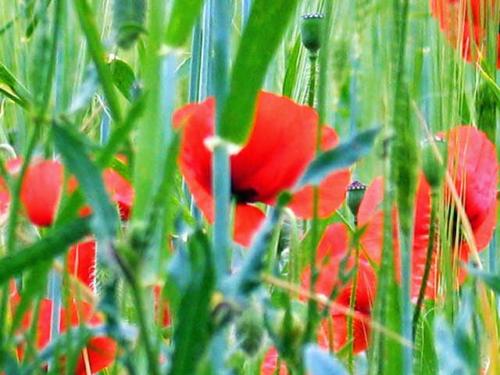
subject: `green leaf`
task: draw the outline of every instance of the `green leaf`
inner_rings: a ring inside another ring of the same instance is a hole
[[[115,85],[118,89],[129,101],[133,99],[134,95],[133,88],[134,90],[134,84],[136,80],[135,75],[131,67],[124,61],[120,59],[116,58],[109,63],[110,68],[111,72]]]
[[[492,290],[496,293],[500,295],[500,275],[487,272],[486,272],[470,266],[466,268],[470,274],[474,276],[480,280]]]
[[[69,171],[73,173],[77,178],[84,195],[87,201],[92,207],[93,213],[91,222],[93,231],[98,239],[106,242],[111,240],[114,236],[118,227],[118,217],[116,209],[110,204],[101,176],[100,171],[87,155],[84,144],[78,136],[61,126],[54,124],[52,128],[55,146],[62,156],[63,160]]]
[[[166,43],[173,47],[180,47],[184,45],[191,32],[192,29],[200,13],[204,0],[176,0],[173,5],[167,28],[166,37]]]
[[[201,359],[208,345],[210,337],[210,322],[211,314],[210,303],[215,282],[213,261],[210,255],[210,245],[208,239],[201,231],[197,231],[191,237],[188,245],[191,267],[191,280],[181,298],[180,305],[176,315],[178,319],[174,334],[174,340],[175,344],[170,371],[170,375],[194,374]]]
[[[371,150],[380,128],[373,128],[358,134],[348,141],[343,143],[331,150],[322,153],[313,161],[312,161],[299,182],[298,187],[299,189],[307,185],[318,185],[324,179],[333,172],[340,169],[347,168],[361,158],[367,155]]]
[[[294,13],[298,0],[254,0],[249,18],[243,33],[232,71],[229,92],[222,111],[220,127],[220,135],[227,140],[240,145],[245,143],[251,131],[251,124],[255,109],[257,94],[263,83],[267,69],[281,41],[289,20]]]
[[[35,267],[40,264],[56,257],[65,252],[68,247],[90,233],[89,219],[85,218],[79,218],[69,223],[51,230],[46,236],[34,244],[18,251],[0,258],[0,284],[5,282],[14,276],[18,275],[27,269]]]
[[[21,107],[26,108],[30,100],[30,96],[29,92],[16,78],[3,64],[0,64],[0,92],[21,106]]]
[[[324,350],[320,349],[316,344],[310,344],[305,347],[304,353],[304,359],[306,364],[306,368],[309,374],[314,375],[343,375],[348,373],[342,364],[334,357],[329,353]]]

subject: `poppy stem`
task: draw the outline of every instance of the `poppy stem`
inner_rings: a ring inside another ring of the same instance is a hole
[[[317,68],[318,54],[315,52],[310,52],[308,55],[310,72],[308,90],[307,105],[314,108],[315,102],[316,92],[317,72]]]
[[[438,191],[434,188],[431,193],[431,213],[430,222],[429,239],[427,248],[425,266],[416,306],[414,311],[412,327],[412,334],[415,340],[416,331],[418,326],[419,319],[421,312],[426,290],[431,268],[434,248],[434,242],[436,226],[437,211],[436,207]]]

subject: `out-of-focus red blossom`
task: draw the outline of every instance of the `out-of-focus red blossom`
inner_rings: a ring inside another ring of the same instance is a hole
[[[286,364],[283,360],[279,360],[279,355],[275,347],[271,347],[266,354],[263,361],[261,365],[261,372],[260,370],[261,375],[289,375]],[[280,363],[279,371],[277,370],[278,362]]]
[[[118,205],[121,219],[125,221],[129,220],[130,213],[134,198],[134,191],[129,181],[128,181],[116,171],[110,168],[106,168],[103,173],[103,178],[104,184],[112,201]]]
[[[68,273],[76,277],[84,284],[88,287],[93,290],[95,289],[95,278],[96,256],[96,244],[94,240],[87,240],[71,247],[68,253],[67,266]]]
[[[486,55],[485,47],[487,44],[487,26],[488,22],[498,22],[498,18],[495,17],[496,4],[496,0],[431,0],[430,3],[432,15],[438,20],[441,29],[447,38],[454,47],[460,50],[463,57],[469,62],[478,60]],[[500,29],[497,35],[497,68],[500,68]],[[498,24],[493,26],[498,30]]]
[[[84,375],[88,373],[87,368],[92,374],[100,371],[110,365],[115,360],[117,349],[117,345],[112,339],[102,336],[97,336],[91,338],[82,352],[79,357],[76,365],[75,374],[80,375]],[[97,326],[103,323],[102,317],[93,310],[92,306],[87,303],[80,301],[72,301],[67,308],[61,308],[60,332],[65,332],[69,326],[75,328],[82,324],[84,324],[90,327]],[[41,299],[39,314],[36,324],[37,339],[36,344],[38,349],[42,350],[50,343],[51,331],[51,327],[49,323],[51,319],[53,304],[50,299]],[[20,333],[24,333],[31,328],[33,316],[30,310],[23,317]],[[14,311],[20,300],[20,296],[16,294],[11,299]],[[25,344],[21,343],[18,347],[18,355],[21,360],[24,356],[24,348]]]
[[[60,161],[54,160],[37,159],[30,164],[26,171],[21,188],[20,200],[30,221],[37,226],[46,227],[52,225],[62,196],[64,184],[64,168]],[[103,171],[103,181],[111,200],[117,204],[119,209],[122,220],[128,220],[134,197],[133,188],[129,182],[113,169],[108,168]],[[8,209],[10,202],[10,194],[4,180],[0,180],[0,218],[8,213]],[[15,175],[19,172],[22,162],[19,157],[6,162],[6,168],[10,175]],[[72,193],[78,186],[77,180],[73,176],[68,179],[67,193]],[[84,217],[92,212],[89,206],[84,206],[79,213]]]
[[[62,164],[56,160],[37,160],[27,168],[21,188],[20,198],[22,203],[31,222],[36,225],[43,227],[50,226],[55,218],[62,192],[64,173]]]
[[[251,135],[246,145],[236,154],[231,156],[231,192],[236,201],[234,232],[235,241],[245,246],[249,245],[253,235],[264,219],[264,213],[253,204],[259,202],[272,205],[281,191],[292,188],[314,157],[318,124],[318,115],[312,108],[299,105],[287,98],[261,91],[258,98]],[[207,140],[214,134],[214,120],[215,100],[211,98],[202,103],[188,105],[177,111],[174,116],[175,127],[182,130],[182,141],[180,155],[180,169],[196,202],[209,221],[214,221],[213,197],[211,188],[212,170],[212,153],[207,146]],[[321,217],[326,217],[339,207],[345,196],[351,173],[347,170],[341,170],[326,178],[320,186],[319,203],[319,213]],[[312,188],[308,187],[295,193],[289,207],[299,216],[309,219],[312,215]],[[332,149],[338,142],[338,137],[332,128],[324,126],[322,137],[322,149]]]
[[[447,141],[448,164],[447,169],[463,204],[472,229],[478,250],[484,249],[491,240],[496,223],[496,211],[497,203],[496,190],[498,179],[498,164],[495,147],[482,132],[471,126],[459,126],[442,135]],[[431,189],[422,173],[419,178],[415,203],[415,222],[412,253],[412,276],[411,293],[413,298],[417,297],[420,289],[425,267],[426,257],[429,240],[431,205]],[[381,206],[383,198],[383,180],[378,177],[366,191],[358,213],[358,226],[366,226],[360,241],[367,257],[379,264],[383,242],[383,214]],[[439,272],[437,256],[439,241],[435,240],[429,278],[426,287],[426,297],[432,299],[437,297]],[[397,278],[400,279],[399,258],[399,249],[397,229],[397,215],[394,208],[393,215],[394,230],[393,235]],[[461,260],[468,261],[470,254],[470,248],[462,236],[455,244]],[[445,183],[443,192],[447,203],[451,211],[456,209],[450,195],[449,189]],[[464,270],[458,270],[457,283],[464,279]]]
[[[377,281],[375,271],[362,254],[357,259],[354,253],[349,253],[349,243],[348,232],[345,225],[339,223],[332,225],[327,228],[319,244],[317,258],[318,277],[315,287],[315,291],[327,297],[331,294],[334,288],[338,288],[337,295],[334,300],[335,304],[340,305],[343,309],[333,306],[330,311],[331,317],[322,322],[319,342],[330,343],[324,338],[331,338],[333,351],[341,350],[348,342],[348,317],[345,313],[345,309],[349,309],[351,296],[355,284],[355,296],[354,311],[359,318],[353,318],[353,352],[357,353],[367,349],[369,338],[369,327],[366,321],[370,318],[372,306],[375,298]],[[347,273],[357,266],[356,275],[344,284],[339,277],[341,272]],[[305,288],[309,288],[310,268],[306,267],[302,275],[302,284]],[[342,270],[340,269],[342,260],[344,261]]]
[[[171,322],[170,310],[166,302],[162,297],[162,290],[160,285],[155,285],[153,288],[155,311],[156,320],[160,322],[163,327],[169,327]]]

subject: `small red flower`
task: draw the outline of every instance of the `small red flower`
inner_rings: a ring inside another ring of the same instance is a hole
[[[377,278],[375,271],[361,253],[357,260],[355,254],[350,254],[348,233],[345,225],[338,223],[327,228],[320,242],[317,257],[317,264],[319,276],[315,285],[315,291],[329,297],[334,288],[338,288],[334,302],[346,309],[350,308],[351,295],[355,286],[354,303],[354,311],[358,317],[352,318],[353,326],[353,352],[358,353],[365,350],[368,346],[369,340],[369,327],[366,321],[370,318],[372,306],[375,300]],[[331,338],[333,350],[338,351],[348,344],[349,336],[348,324],[349,318],[344,311],[334,306],[330,311],[331,317],[322,322],[322,332],[323,338]],[[302,275],[302,283],[305,288],[309,288],[310,268],[306,267]],[[346,274],[354,269],[355,275],[351,275],[346,283],[341,282],[340,271]]]
[[[84,350],[82,350],[77,362],[75,372],[76,375],[86,375],[90,372],[95,373],[109,366],[115,360],[117,349],[117,345],[112,339],[103,336],[91,337]],[[60,332],[66,332],[68,325],[74,328],[84,324],[90,327],[99,325],[103,323],[102,317],[97,313],[93,309],[88,303],[72,301],[67,308],[61,308]],[[37,349],[42,350],[50,343],[51,331],[51,327],[49,323],[51,319],[53,304],[50,299],[42,299],[40,303],[40,309],[38,319],[36,323],[37,341]],[[21,328],[21,332],[25,332],[29,330],[32,324],[32,314],[29,310],[23,317]],[[24,356],[24,349],[25,343],[21,343],[18,347],[18,354],[21,360]],[[13,308],[15,309],[19,302],[19,295],[15,295],[12,299]]]
[[[134,191],[129,181],[128,181],[116,171],[110,168],[106,168],[103,173],[103,181],[111,200],[117,204],[119,209],[121,220],[126,221],[129,219],[130,213],[134,198]]]
[[[496,0],[431,0],[430,3],[432,15],[438,20],[440,27],[447,38],[454,47],[461,51],[463,57],[468,61],[476,61],[485,55],[484,47],[486,46],[487,26],[487,21],[495,19]],[[500,68],[500,30],[497,36],[497,68]]]
[[[231,156],[231,187],[232,195],[236,202],[234,232],[236,242],[248,246],[253,235],[264,219],[264,214],[254,203],[274,204],[278,194],[282,191],[292,188],[314,157],[318,124],[318,115],[312,108],[299,105],[287,98],[262,91],[258,98],[251,135],[246,145],[235,155]],[[180,156],[180,169],[197,203],[209,221],[214,219],[211,183],[212,175],[212,154],[205,142],[213,135],[215,103],[213,98],[199,104],[189,104],[174,114],[174,125],[182,130],[182,140]],[[319,213],[321,217],[329,216],[343,201],[350,175],[348,169],[331,174],[319,187]],[[300,216],[309,219],[312,215],[312,188],[308,187],[294,194],[290,207]],[[337,134],[330,127],[323,127],[322,149],[332,149],[338,142]]]
[[[95,278],[96,256],[96,244],[94,240],[87,240],[71,247],[68,253],[67,266],[68,273],[76,277],[89,288],[93,290],[95,289]]]
[[[285,362],[279,359],[279,355],[275,347],[271,347],[266,354],[262,363],[260,373],[262,375],[288,375],[289,373]],[[279,371],[277,367],[279,363]]]
[[[27,168],[22,185],[20,198],[22,203],[31,222],[37,226],[46,227],[52,224],[56,214],[61,197],[63,182],[63,166],[58,160],[37,160]]]
[[[64,181],[64,167],[58,160],[37,159],[27,168],[21,188],[20,200],[30,221],[37,226],[46,227],[52,225],[63,193]],[[119,209],[122,220],[128,220],[134,197],[134,190],[130,183],[118,173],[110,168],[103,170],[103,182],[111,200],[117,204]],[[0,179],[0,218],[7,213],[10,202],[10,194],[4,181]],[[18,174],[22,162],[20,158],[9,160],[6,164],[7,171],[12,175]],[[72,175],[68,180],[68,188],[64,193],[71,193],[78,187],[78,181]],[[79,213],[83,216],[91,214],[90,207],[84,206]]]

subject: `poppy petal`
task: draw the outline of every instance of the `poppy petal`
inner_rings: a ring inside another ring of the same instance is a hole
[[[286,364],[283,360],[279,361],[279,355],[275,347],[271,347],[266,354],[262,363],[260,373],[262,375],[288,375],[289,373]],[[279,362],[279,371],[277,368]]]
[[[236,242],[246,247],[250,245],[253,237],[264,221],[265,215],[259,208],[249,205],[237,204],[235,210],[234,238]]]
[[[331,337],[333,340],[333,351],[339,351],[348,344],[349,332],[349,318],[345,315],[337,315],[331,317],[331,321],[326,320],[326,321],[322,323],[322,329],[327,337]],[[356,354],[366,350],[368,348],[370,331],[369,326],[364,322],[356,318],[352,318],[353,336],[353,353]],[[364,317],[368,319],[368,315]]]
[[[302,174],[314,156],[318,117],[316,112],[312,108],[300,105],[287,98],[269,93],[261,92],[258,98],[253,129],[247,144],[239,153],[231,157],[232,188],[234,192],[251,197],[249,201],[259,201],[272,204],[279,192],[291,188]]]
[[[318,248],[317,254],[317,258],[318,262],[322,262],[322,259],[328,256],[332,258],[340,258],[346,255],[348,248],[349,242],[348,233],[347,229],[345,225],[341,223],[336,223],[329,226],[325,231],[320,241]]]
[[[127,221],[129,217],[134,198],[134,191],[129,181],[128,181],[117,172],[110,168],[103,171],[103,181],[105,185],[107,192],[111,195],[111,200],[117,204],[119,209],[121,220]]]
[[[319,186],[318,195],[318,217],[325,218],[331,215],[334,211],[340,207],[346,196],[347,190],[351,177],[350,170],[344,170],[333,173],[323,180]],[[294,194],[289,206],[294,212],[298,216],[305,219],[311,219],[313,215],[314,190],[312,186],[307,186]]]
[[[44,227],[52,225],[59,203],[62,191],[63,183],[63,168],[60,162],[53,160],[41,160],[34,163],[28,167],[22,184],[20,198],[31,222],[36,225]]]
[[[213,136],[214,126],[215,102],[212,97],[203,102],[198,104],[191,104],[182,108],[175,113],[173,119],[174,127],[182,130],[182,135],[180,151],[180,164],[182,172],[187,181],[186,173],[188,172],[190,180],[194,181],[207,192],[211,193],[212,159],[211,153],[205,143],[208,137]]]
[[[87,362],[92,373],[96,373],[109,366],[115,359],[117,351],[117,343],[108,337],[102,337],[94,337],[90,339],[85,349],[82,353],[79,359],[75,370],[75,374],[80,375],[84,375],[88,374],[86,362]]]
[[[70,248],[68,253],[67,268],[69,273],[77,277],[86,285],[93,290],[95,286],[96,247],[95,241],[89,240],[78,244]]]
[[[448,170],[453,179],[456,188],[462,198],[466,212],[473,230],[477,229],[487,217],[491,207],[496,204],[498,169],[498,164],[495,147],[489,140],[484,133],[471,126],[459,126],[451,130],[448,134]]]

